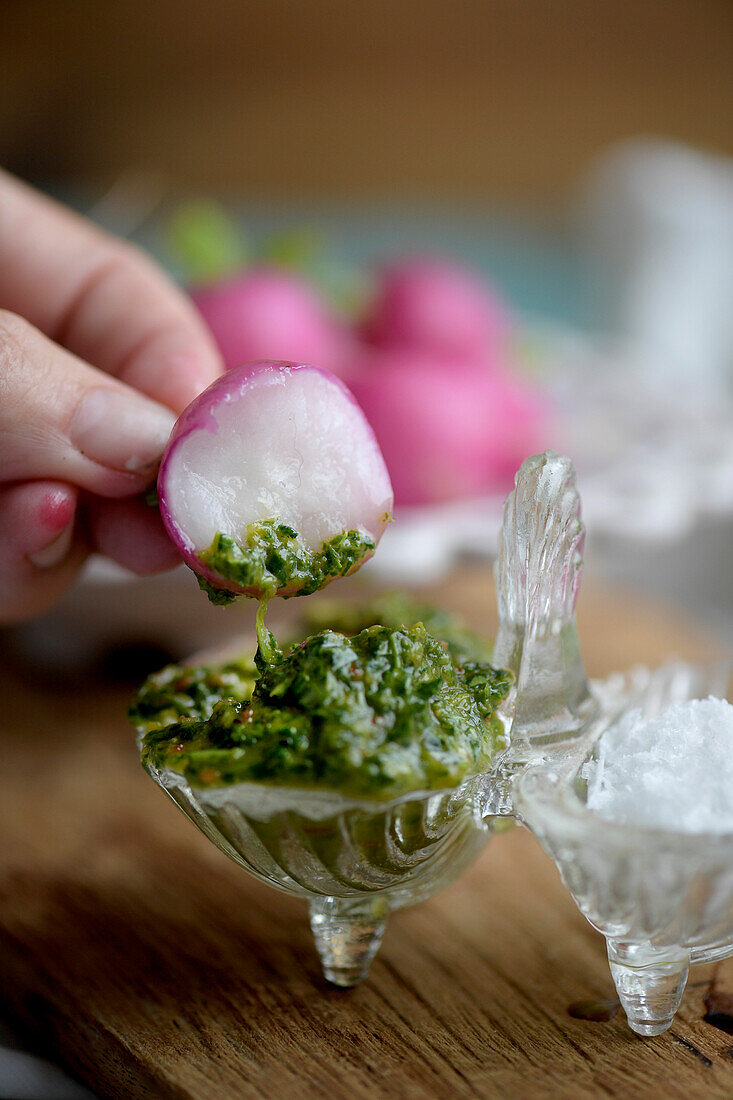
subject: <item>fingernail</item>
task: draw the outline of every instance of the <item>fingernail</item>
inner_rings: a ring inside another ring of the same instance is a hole
[[[67,555],[71,546],[73,531],[73,523],[71,523],[46,546],[32,554],[28,554],[28,559],[35,567],[48,569],[57,566]]]
[[[86,392],[73,418],[70,429],[70,441],[84,456],[104,466],[131,473],[143,472],[153,466],[159,459],[175,422],[174,414],[162,406],[142,396],[106,387],[100,387]]]

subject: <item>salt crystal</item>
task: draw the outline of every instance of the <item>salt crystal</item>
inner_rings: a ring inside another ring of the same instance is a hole
[[[645,719],[640,710],[628,711],[616,725],[606,730],[597,743],[593,758],[585,763],[580,774],[587,782],[587,806],[607,819],[643,826],[692,833],[733,833],[733,704],[711,697],[705,700],[695,700],[672,706],[652,718]]]

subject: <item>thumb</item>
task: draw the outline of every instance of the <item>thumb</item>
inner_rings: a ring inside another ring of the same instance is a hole
[[[90,366],[54,344],[20,317],[0,310],[0,481],[21,481],[35,479],[58,479],[103,496],[116,497],[137,493],[151,481],[175,418],[170,410]]]

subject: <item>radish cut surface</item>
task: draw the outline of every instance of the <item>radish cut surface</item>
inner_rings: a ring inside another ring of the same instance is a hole
[[[158,482],[161,512],[166,528],[189,565],[213,585],[256,596],[264,593],[258,586],[240,586],[200,562],[219,535],[245,547],[251,525],[280,523],[298,533],[298,545],[316,555],[329,540],[348,532],[357,532],[376,545],[392,511],[392,490],[384,460],[371,428],[351,394],[339,380],[317,368],[301,364],[263,361],[237,368],[218,379],[187,408],[177,422],[162,461]],[[302,585],[283,586],[280,595],[294,595]]]

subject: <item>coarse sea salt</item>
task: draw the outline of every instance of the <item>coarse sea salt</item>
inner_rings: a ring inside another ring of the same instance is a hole
[[[645,719],[640,709],[631,711],[600,737],[592,758],[583,765],[580,774],[587,782],[587,806],[607,819],[642,826],[691,833],[733,833],[733,704],[711,697],[674,705],[652,718]]]

